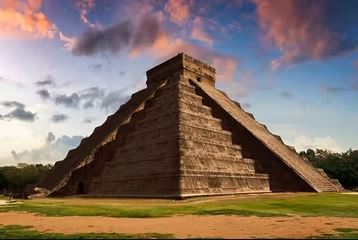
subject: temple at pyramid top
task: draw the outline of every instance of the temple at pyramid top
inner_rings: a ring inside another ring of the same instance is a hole
[[[254,119],[253,115],[244,111],[237,102],[233,101],[224,93],[215,88],[215,69],[208,65],[182,53],[147,71],[147,88],[137,92],[100,126],[94,129],[93,133],[82,141],[78,147],[70,151],[64,160],[57,162],[51,171],[36,186],[48,195],[76,195],[130,197],[181,198],[205,195],[284,192],[312,192],[341,191],[342,188],[337,180],[330,179],[323,171],[315,168],[299,156],[292,147],[285,145],[280,137],[270,132],[265,126]]]
[[[191,78],[203,83],[206,83],[213,86],[215,85],[215,69],[207,64],[196,59],[184,53],[180,53],[174,57],[162,63],[147,71],[147,85],[158,82],[162,80],[169,75],[177,73],[181,74],[185,78]]]

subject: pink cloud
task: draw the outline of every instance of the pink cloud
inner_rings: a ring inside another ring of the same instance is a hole
[[[54,23],[50,21],[44,13],[40,11],[42,4],[42,0],[29,0],[25,1],[15,0],[8,0],[0,3],[0,37],[21,37],[44,38],[48,38],[53,39],[57,31],[57,27]]]
[[[222,81],[228,81],[232,80],[235,74],[237,69],[238,61],[233,57],[223,54],[218,53],[214,51],[202,48],[189,43],[182,39],[170,36],[167,32],[163,31],[161,33],[153,44],[152,48],[147,50],[155,56],[160,59],[164,59],[173,56],[178,53],[182,52],[186,53],[215,67],[217,71],[216,76],[217,80]]]
[[[183,25],[186,23],[190,16],[190,9],[191,1],[187,0],[169,0],[165,5],[164,9],[169,15],[171,21],[179,25]]]
[[[191,37],[194,39],[205,42],[206,43],[211,46],[212,45],[214,41],[212,37],[204,30],[204,24],[205,24],[202,18],[200,17],[195,17],[194,21],[193,22],[193,28],[191,32]]]
[[[189,43],[185,38],[178,36],[176,32],[172,32],[165,28],[163,14],[161,10],[156,10],[150,5],[148,1],[141,2],[141,4],[135,1],[124,8],[121,16],[125,16],[123,20],[105,29],[91,29],[76,38],[70,38],[60,34],[61,39],[65,42],[67,47],[74,55],[83,55],[87,56],[105,53],[108,54],[114,54],[128,52],[130,57],[135,58],[145,55],[152,56],[156,59],[161,61],[173,56],[180,52],[184,52],[210,64],[217,69],[217,80],[222,81],[227,81],[232,80],[236,72],[238,62],[234,57],[227,55],[218,53],[212,50],[199,47]],[[209,38],[204,40],[203,35],[201,40],[211,42]],[[178,4],[178,2],[174,3],[170,1],[166,4]],[[173,19],[181,19],[187,21],[186,17]],[[130,14],[134,12],[138,13],[134,16]]]
[[[291,0],[277,0],[273,1],[257,0],[253,0],[257,6],[257,14],[260,27],[264,30],[266,39],[274,44],[282,54],[279,59],[275,59],[271,64],[272,68],[277,68],[283,65],[295,63],[311,59],[320,59],[340,54],[357,48],[357,43],[348,39],[348,29],[353,25],[355,17],[351,18],[339,13],[334,11],[341,3],[330,1],[313,1]],[[348,22],[344,26],[336,27],[340,21]],[[347,15],[351,14],[348,10]],[[346,21],[342,19],[349,19]]]
[[[81,21],[87,25],[92,28],[96,28],[100,26],[99,25],[98,23],[93,23],[88,19],[88,15],[91,10],[95,7],[95,0],[78,0],[76,4],[80,12],[80,17]]]

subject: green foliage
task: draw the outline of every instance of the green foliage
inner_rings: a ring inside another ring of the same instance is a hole
[[[334,238],[343,239],[358,239],[358,229],[346,228],[339,228],[335,229],[338,234],[339,235],[334,236]]]
[[[136,200],[130,203],[120,199],[84,199],[74,198],[26,200],[18,204],[6,205],[0,206],[0,212],[13,211],[23,211],[51,216],[97,216],[143,218],[158,217],[163,217],[177,215],[229,215],[252,216],[266,217],[298,215],[305,216],[320,216],[353,217],[358,218],[358,195],[350,194],[330,193],[316,194],[296,194],[268,195],[242,198],[220,199],[209,200],[204,198],[199,198],[180,201],[169,201],[162,200],[158,202],[153,202],[150,200]]]
[[[336,233],[334,234],[322,234],[321,236],[315,237],[310,237],[313,239],[358,239],[358,229],[346,228],[337,228],[335,229]]]
[[[300,152],[300,155],[308,160],[314,167],[321,168],[332,178],[338,179],[342,185],[344,187],[348,189],[358,189],[358,150],[349,150],[343,153],[335,153],[330,151],[317,149],[314,152],[312,149],[308,149],[305,153],[305,151]]]
[[[144,234],[129,234],[107,233],[92,233],[70,234],[55,233],[45,232],[41,232],[31,229],[31,227],[27,226],[11,225],[0,227],[0,239],[167,239],[174,238],[173,235],[169,234],[150,233]]]
[[[25,185],[37,183],[39,179],[51,169],[52,165],[46,165],[38,164],[34,165],[32,164],[30,165],[21,163],[17,167],[13,166],[8,166],[0,167],[0,191],[5,190],[9,192],[16,191],[23,188]]]

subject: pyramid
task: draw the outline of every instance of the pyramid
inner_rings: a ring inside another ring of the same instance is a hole
[[[36,186],[47,190],[50,195],[77,195],[100,196],[177,198],[205,195],[217,195],[247,193],[288,192],[314,192],[341,191],[342,188],[337,180],[332,180],[321,170],[316,169],[303,159],[290,147],[285,145],[279,136],[272,134],[266,127],[255,120],[252,115],[242,110],[239,104],[229,99],[227,95],[215,88],[215,69],[208,65],[182,53],[147,71],[147,87],[136,93],[88,137],[84,139],[76,149],[70,151],[64,160],[56,163],[52,170]]]

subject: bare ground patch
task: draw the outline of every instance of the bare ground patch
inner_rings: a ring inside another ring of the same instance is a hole
[[[258,238],[304,238],[318,236],[325,234],[335,234],[335,229],[340,228],[358,228],[358,218],[318,217],[302,217],[298,216],[290,217],[223,216],[178,216],[158,218],[121,218],[99,217],[72,216],[60,217],[51,217],[36,215],[29,213],[7,212],[5,213],[0,213],[0,225],[15,225],[32,226],[35,230],[43,232],[45,231],[62,233],[67,234],[96,232],[97,233],[121,233],[130,234],[153,233],[172,234],[177,238],[200,237],[247,238],[253,237]]]

